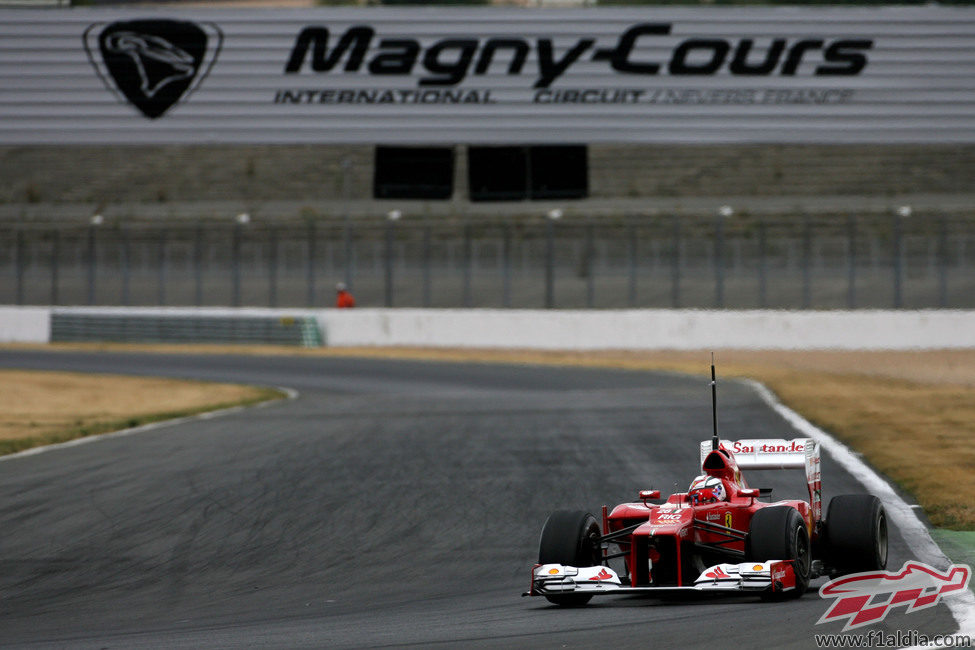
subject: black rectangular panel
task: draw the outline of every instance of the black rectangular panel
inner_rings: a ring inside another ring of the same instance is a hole
[[[449,199],[453,192],[454,160],[454,149],[447,147],[401,147],[377,146],[375,152],[374,181],[374,198],[381,199],[403,198],[412,199]]]

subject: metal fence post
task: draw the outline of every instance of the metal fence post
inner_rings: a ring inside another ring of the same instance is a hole
[[[637,242],[637,230],[633,218],[629,218],[627,226],[628,254],[628,288],[627,305],[632,308],[636,306],[637,298],[638,245]]]
[[[306,242],[307,247],[306,260],[306,303],[309,308],[315,305],[315,278],[316,256],[316,228],[314,222],[309,221],[307,225]]]
[[[16,248],[15,252],[16,258],[15,266],[16,282],[16,304],[20,305],[24,305],[25,271],[26,262],[25,257],[25,247],[26,249],[24,234],[23,230],[19,229],[16,232]]]
[[[938,246],[938,273],[939,307],[943,308],[947,307],[948,301],[948,232],[947,219],[942,216],[939,223]]]
[[[278,227],[272,224],[269,229],[268,272],[269,275],[268,300],[270,308],[277,307],[278,261]]]
[[[432,246],[431,241],[432,237],[431,232],[431,227],[428,223],[423,226],[422,239],[422,301],[423,307],[428,308],[431,306],[431,264]]]
[[[232,306],[239,307],[241,303],[241,273],[240,264],[241,248],[242,226],[239,222],[234,224],[232,239]]]
[[[471,307],[472,299],[472,290],[471,286],[472,282],[472,236],[470,224],[465,222],[463,229],[463,242],[462,246],[463,250],[463,275],[462,298],[462,303],[465,308]]]
[[[511,265],[512,241],[511,224],[506,221],[502,224],[502,306],[506,308],[511,308]]]
[[[590,219],[585,226],[585,250],[584,255],[585,259],[586,289],[586,307],[591,310],[595,305],[595,266],[594,262],[595,256],[595,226]]]
[[[550,214],[546,221],[545,274],[545,284],[544,307],[551,310],[554,306],[554,223],[556,218]]]
[[[680,308],[681,302],[681,247],[682,243],[681,220],[678,215],[673,215],[673,222],[672,242],[673,248],[671,263],[671,304],[673,308]]]
[[[202,224],[198,223],[195,230],[194,243],[194,298],[196,306],[202,306],[203,298],[203,267],[204,257],[203,244],[204,234]]]
[[[352,179],[353,161],[347,156],[341,160],[342,176],[342,196],[344,200],[343,211],[343,281],[349,291],[353,289],[353,238],[350,209],[350,203],[352,196]]]
[[[759,304],[760,308],[764,309],[768,307],[767,292],[767,223],[763,218],[758,224],[758,242],[759,250],[758,271],[759,293]]]
[[[851,310],[855,309],[857,304],[856,293],[856,275],[857,263],[856,240],[856,222],[853,216],[848,216],[846,225],[847,229],[847,273],[848,277],[847,288],[847,308]]]
[[[350,291],[354,288],[355,272],[355,249],[354,244],[355,230],[350,220],[346,219],[343,232],[344,260],[344,265],[343,280]]]
[[[811,277],[812,255],[812,222],[810,217],[806,215],[803,220],[802,259],[802,305],[803,309],[810,309],[811,305]]]
[[[161,307],[166,304],[167,264],[167,231],[163,230],[159,232],[158,251],[158,303]]]
[[[384,265],[384,303],[385,307],[392,307],[394,302],[394,271],[393,267],[394,259],[395,226],[401,216],[401,212],[397,210],[393,210],[388,213],[385,230]]]
[[[129,229],[123,225],[119,226],[120,249],[122,283],[121,290],[121,300],[123,306],[130,306],[130,275],[131,271],[130,248]]]
[[[723,257],[724,239],[724,217],[720,216],[715,219],[714,248],[713,254],[714,260],[715,286],[714,295],[715,308],[724,308],[724,261]]]
[[[52,231],[51,275],[50,300],[52,306],[59,304],[59,273],[60,251],[60,230],[56,229]]]
[[[902,219],[901,215],[895,215],[893,219],[892,263],[893,277],[893,308],[898,309],[903,308],[903,297],[902,293],[903,275],[903,264]]]
[[[88,229],[87,266],[87,304],[92,306],[95,302],[96,292],[96,274],[97,262],[96,255],[97,251],[96,230],[97,226],[93,223]]]

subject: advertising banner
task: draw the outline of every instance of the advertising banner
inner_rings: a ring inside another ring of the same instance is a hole
[[[975,9],[926,6],[871,8],[772,8],[766,7],[535,9],[495,8],[332,8],[289,10],[167,8],[0,10],[0,144],[135,143],[378,143],[382,144],[618,142],[677,143],[975,143]]]

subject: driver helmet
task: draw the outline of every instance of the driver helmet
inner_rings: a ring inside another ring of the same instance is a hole
[[[721,480],[715,477],[705,475],[701,475],[694,479],[691,484],[689,490],[689,498],[692,504],[704,504],[727,500],[727,494],[724,486]]]

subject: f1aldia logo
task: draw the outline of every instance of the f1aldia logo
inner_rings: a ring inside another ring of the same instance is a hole
[[[93,24],[86,29],[83,39],[89,59],[108,88],[130,103],[149,119],[157,119],[199,87],[212,68],[222,46],[223,34],[215,24],[165,19],[145,19]]]
[[[971,568],[967,565],[952,565],[944,573],[924,563],[909,561],[898,572],[882,571],[866,572],[849,575],[829,581],[819,589],[821,598],[836,598],[835,602],[816,624],[821,624],[836,621],[845,621],[844,631],[883,621],[893,608],[903,606],[910,613],[936,605],[943,597],[965,592],[971,577]]]

